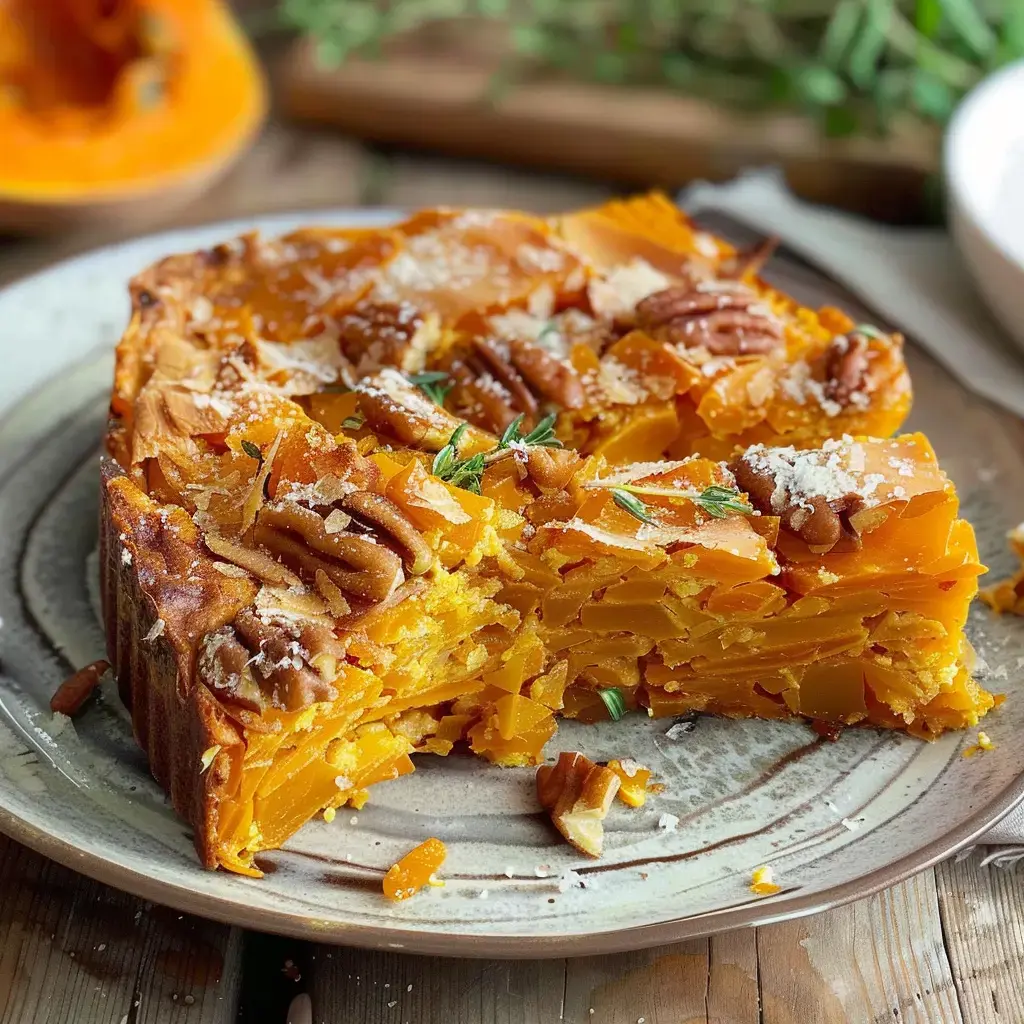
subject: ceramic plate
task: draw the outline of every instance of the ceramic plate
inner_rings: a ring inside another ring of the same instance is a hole
[[[975,609],[969,629],[986,683],[1010,697],[985,723],[998,748],[968,760],[960,755],[976,736],[951,734],[930,745],[896,733],[850,729],[836,742],[823,741],[803,725],[699,719],[689,733],[636,715],[597,727],[563,723],[547,752],[580,748],[597,760],[629,753],[652,768],[666,790],[639,810],[612,808],[603,860],[585,860],[559,840],[536,807],[532,770],[499,769],[474,759],[420,757],[414,775],[377,787],[363,811],[309,824],[284,849],[260,856],[266,878],[256,881],[198,868],[187,828],[177,819],[133,743],[129,721],[111,688],[61,735],[53,736],[47,700],[64,676],[104,651],[95,605],[97,461],[113,364],[112,350],[128,313],[125,283],[133,272],[168,252],[205,246],[250,225],[228,224],[146,238],[58,265],[0,292],[0,829],[58,861],[147,898],[235,924],[355,945],[443,954],[533,956],[597,953],[640,947],[820,910],[889,885],[973,841],[1024,795],[1024,746],[1013,739],[1024,731],[1024,622]],[[971,397],[926,355],[909,351],[917,398],[911,426],[929,433],[978,533],[984,558],[1000,573],[1010,568],[1003,532],[1024,515],[1024,440],[1020,423]],[[380,876],[395,859],[429,835],[447,843],[446,884],[398,905],[381,898]],[[797,263],[778,258],[769,277],[812,304],[836,300],[835,288]],[[303,221],[368,224],[388,219],[384,211],[267,219],[261,227],[275,233]],[[749,891],[752,868],[771,864],[782,891],[768,899]]]

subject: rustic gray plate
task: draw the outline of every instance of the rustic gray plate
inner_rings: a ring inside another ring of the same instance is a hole
[[[950,735],[931,745],[897,734],[853,730],[829,744],[798,724],[703,720],[677,740],[665,736],[669,723],[634,717],[593,728],[564,723],[548,752],[579,747],[597,759],[629,753],[652,767],[667,789],[640,811],[613,808],[603,861],[585,861],[556,837],[536,809],[532,770],[501,770],[473,760],[420,758],[416,774],[377,788],[363,812],[307,825],[284,849],[260,858],[268,873],[260,882],[198,868],[187,831],[149,776],[112,689],[58,737],[50,736],[49,696],[68,672],[102,654],[90,557],[96,538],[97,458],[116,341],[127,314],[125,284],[131,273],[167,252],[205,246],[244,227],[230,223],[147,238],[63,263],[0,292],[0,822],[0,829],[57,860],[138,895],[235,924],[357,945],[443,954],[533,956],[597,953],[645,946],[821,910],[896,882],[977,839],[1024,796],[1024,705],[1019,666],[1024,664],[1024,622],[975,610],[970,629],[991,688],[1008,692],[1010,700],[985,723],[998,749],[967,761],[959,755],[975,735]],[[1024,438],[1018,422],[971,397],[926,355],[910,351],[918,402],[910,426],[927,431],[958,486],[986,557],[999,573],[1010,568],[1002,535],[1024,512]],[[446,885],[396,906],[381,898],[382,871],[413,844],[433,834],[447,842]],[[836,302],[836,288],[799,264],[780,257],[772,265],[774,281],[811,303]],[[373,224],[391,216],[384,210],[269,219],[262,227],[278,232],[303,221]],[[755,897],[748,888],[753,867],[771,864],[782,892],[770,898]],[[658,827],[663,813],[679,818],[674,831]]]

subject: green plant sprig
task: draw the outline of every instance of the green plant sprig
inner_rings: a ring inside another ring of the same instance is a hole
[[[527,434],[522,434],[522,424],[525,417],[521,414],[506,428],[496,446],[488,452],[476,454],[464,459],[458,458],[458,447],[468,427],[465,422],[456,428],[446,445],[440,449],[433,460],[431,470],[432,474],[449,483],[480,494],[482,475],[487,466],[514,456],[516,451],[531,447],[561,447],[561,443],[554,434],[553,427],[558,415],[553,413],[543,419]]]
[[[730,512],[751,516],[755,510],[750,504],[742,500],[739,491],[717,485],[711,485],[700,492],[683,490],[679,488],[627,484],[613,484],[595,480],[584,485],[586,489],[600,489],[609,490],[616,505],[643,523],[650,524],[657,522],[649,507],[637,495],[688,500],[713,518],[726,518]]]
[[[454,382],[445,371],[425,371],[420,373],[409,375],[407,379],[412,384],[416,386],[436,404],[443,407],[445,399],[454,386]]]
[[[1024,7],[1019,0],[790,0],[742,0],[726,5],[700,0],[581,0],[572,3],[528,0],[278,0],[278,23],[314,38],[322,61],[336,65],[352,54],[377,55],[389,39],[455,18],[504,23],[510,51],[495,77],[492,97],[539,67],[609,84],[658,85],[732,106],[802,109],[815,116],[826,134],[886,133],[900,114],[908,113],[922,120],[944,123],[965,91],[995,68],[1024,56]]]

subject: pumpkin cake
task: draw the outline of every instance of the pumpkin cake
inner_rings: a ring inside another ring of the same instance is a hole
[[[655,716],[695,712],[901,728],[923,737],[975,724],[994,702],[971,678],[963,623],[981,571],[973,535],[925,437],[870,438],[899,428],[910,401],[900,342],[832,311],[804,311],[756,278],[761,253],[739,253],[699,231],[658,196],[550,220],[509,213],[433,211],[381,230],[305,230],[272,242],[254,236],[156,264],[132,282],[133,314],[118,353],[103,483],[101,566],[110,660],[152,770],[192,829],[203,864],[258,876],[255,853],[281,844],[315,813],[364,804],[370,785],[413,771],[412,753],[448,754],[457,744],[500,765],[537,764],[560,715],[595,721],[636,708]]]

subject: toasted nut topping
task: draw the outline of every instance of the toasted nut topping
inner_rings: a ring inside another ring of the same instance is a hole
[[[739,284],[726,291],[704,291],[683,285],[666,289],[649,296],[637,304],[636,315],[637,326],[648,333],[688,348],[704,347],[714,355],[733,355],[762,354],[778,348],[782,341],[781,325],[764,307],[756,294]]]
[[[286,567],[264,552],[228,540],[216,534],[211,533],[204,536],[203,540],[207,548],[216,555],[223,558],[234,565],[246,570],[264,582],[285,587],[301,585],[299,578]]]
[[[582,382],[573,368],[536,344],[516,338],[509,345],[511,362],[531,386],[543,397],[567,409],[579,409],[585,404],[585,392]]]
[[[567,486],[580,464],[581,459],[577,452],[570,449],[555,449],[539,446],[529,446],[526,455],[526,467],[528,476],[542,489],[559,490]]]
[[[597,765],[578,752],[562,752],[556,765],[540,765],[536,776],[538,797],[542,806],[548,811],[555,826],[571,845],[593,857],[600,857],[603,845],[603,822],[620,786],[619,777],[608,768]]]
[[[438,318],[434,315],[425,317],[409,304],[362,302],[338,320],[339,344],[342,352],[355,367],[359,377],[374,372],[386,366],[396,367],[407,372],[417,372],[423,369],[425,357],[439,337]]]
[[[76,672],[62,683],[52,697],[50,703],[51,712],[72,716],[78,713],[98,686],[102,677],[111,667],[108,661],[101,659],[88,665]]]
[[[757,469],[744,459],[739,459],[732,467],[738,488],[747,494],[751,504],[764,515],[778,515],[782,527],[797,536],[812,548],[831,549],[847,532],[854,533],[847,518],[844,530],[844,517],[859,510],[862,504],[860,497],[852,494],[830,501],[820,496],[811,496],[796,503],[785,489],[778,495],[779,488],[773,476]]]
[[[270,688],[269,698],[271,705],[289,710],[298,710],[318,701],[331,700],[336,696],[336,691],[305,663],[304,655],[309,653],[302,646],[299,640],[283,627],[263,620],[249,609],[244,609],[235,619],[235,629],[253,650],[259,652],[254,663],[257,676],[263,677],[264,686]]]
[[[849,337],[843,336],[834,339],[826,353],[824,390],[826,397],[844,406],[849,405],[853,396],[864,391],[870,367],[869,356],[869,340],[863,335],[854,332]]]
[[[489,372],[487,384],[477,379],[465,363],[460,361],[453,364],[450,371],[459,388],[459,398],[468,420],[475,421],[486,429],[501,434],[515,418],[518,412],[509,400],[512,396]]]
[[[376,601],[386,598],[403,579],[401,561],[391,550],[367,538],[345,533],[327,534],[323,519],[316,513],[295,505],[284,508],[275,507],[263,509],[254,531],[256,541],[297,567],[307,579],[314,581],[317,569],[322,569],[335,584],[345,591]],[[297,534],[305,544],[293,539],[289,534]],[[327,557],[321,558],[311,552],[309,548]]]
[[[474,338],[473,343],[474,350],[486,366],[511,395],[519,411],[531,416],[537,411],[538,405],[535,397],[510,361],[509,356],[500,344],[493,339],[483,338]]]
[[[412,575],[421,575],[429,569],[434,559],[433,551],[399,507],[385,496],[373,492],[363,491],[344,496],[340,503],[343,510],[381,528],[393,537],[406,550],[405,567]]]
[[[259,714],[267,705],[267,700],[254,679],[250,668],[254,655],[239,642],[232,627],[226,627],[206,636],[200,648],[197,670],[200,678],[217,698],[226,703],[234,704]]]
[[[351,608],[341,589],[334,583],[323,569],[316,569],[314,581],[316,588],[326,602],[331,613],[336,618],[343,618],[351,614]]]
[[[357,386],[360,406],[371,429],[394,438],[403,444],[426,451],[438,451],[447,443],[453,431],[464,422],[443,409],[394,371],[386,370],[363,381]],[[476,439],[482,447],[489,447],[486,436],[482,439],[478,430]]]

